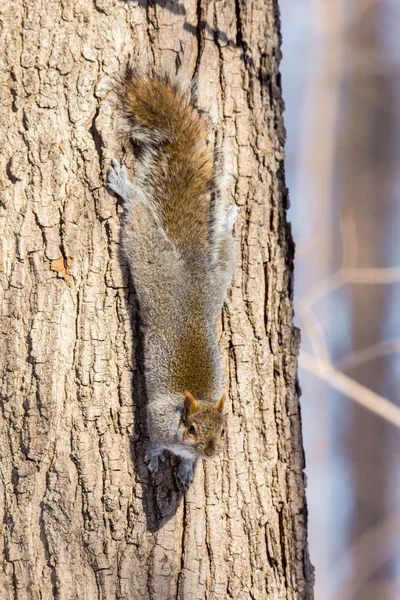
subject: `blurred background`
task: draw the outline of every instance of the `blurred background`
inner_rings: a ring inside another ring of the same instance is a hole
[[[283,42],[282,72],[287,138],[286,176],[291,198],[290,218],[296,243],[295,299],[296,323],[301,329],[300,382],[302,389],[302,410],[308,483],[310,557],[316,569],[316,600],[400,600],[400,301],[400,0],[280,0]]]

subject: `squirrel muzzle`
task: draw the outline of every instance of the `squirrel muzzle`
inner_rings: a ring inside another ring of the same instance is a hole
[[[204,453],[205,455],[210,457],[214,455],[216,450],[216,448],[215,441],[211,439],[211,440],[208,441],[207,444],[204,449]]]

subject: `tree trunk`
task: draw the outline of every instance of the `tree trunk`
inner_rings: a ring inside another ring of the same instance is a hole
[[[296,369],[299,336],[292,324],[293,243],[285,215],[287,203],[283,166],[284,138],[279,68],[279,18],[276,0],[186,0],[184,4],[163,0],[122,2],[117,0],[11,0],[1,4],[1,165],[0,236],[1,351],[0,515],[2,524],[0,598],[21,600],[210,599],[312,599],[312,569],[308,560],[302,445]],[[103,182],[111,158],[122,154],[115,132],[119,123],[112,91],[115,76],[123,71],[128,58],[143,69],[167,70],[187,85],[194,76],[199,87],[199,105],[210,113],[224,141],[230,174],[229,193],[240,209],[236,227],[237,267],[222,318],[221,347],[225,361],[230,402],[227,452],[212,462],[198,464],[193,485],[184,496],[177,490],[169,457],[164,472],[150,477],[142,460],[146,438],[141,365],[134,301],[119,247],[120,207]]]

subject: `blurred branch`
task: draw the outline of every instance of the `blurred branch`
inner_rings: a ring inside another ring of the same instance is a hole
[[[311,310],[306,309],[302,309],[300,313],[302,324],[302,328],[306,331],[315,354],[317,362],[323,364],[331,362],[329,358],[328,350],[324,338],[323,328],[316,316]]]
[[[301,109],[298,161],[296,172],[297,176],[293,191],[300,198],[314,198],[315,214],[311,217],[314,222],[325,226],[313,228],[317,235],[323,234],[323,239],[328,239],[331,233],[328,226],[329,221],[328,216],[333,201],[332,192],[332,184],[335,165],[335,152],[337,140],[338,118],[340,107],[340,74],[343,68],[344,56],[343,38],[344,8],[340,0],[328,2],[313,0],[310,7],[310,15],[312,27],[324,34],[314,39],[313,50],[308,61],[308,68],[313,77],[308,77]],[[297,256],[304,254],[312,244],[315,233],[304,245],[298,244]],[[320,251],[314,258],[318,261],[323,258]]]
[[[327,382],[334,388],[343,393],[359,404],[387,421],[400,428],[400,408],[385,398],[375,393],[344,374],[338,371],[321,357],[318,360],[309,354],[304,352],[300,352],[299,361],[300,366],[321,379]]]
[[[340,271],[339,272],[345,283],[379,284],[390,284],[400,282],[400,267],[389,267],[387,268],[345,268]]]
[[[342,268],[347,267],[347,268],[356,266],[358,261],[358,242],[357,237],[355,217],[353,212],[347,211],[340,219],[340,224],[342,243]]]
[[[299,305],[302,310],[311,310],[311,307],[321,298],[346,284],[340,275],[340,271],[339,271],[314,284],[309,290],[299,301]]]
[[[348,572],[348,565],[353,563],[353,569],[357,574],[357,581],[351,580],[351,583],[344,583],[339,590],[335,590],[335,598],[339,598],[342,600],[353,600],[363,588],[365,583],[374,572],[381,566],[391,559],[395,555],[398,548],[398,541],[400,533],[400,516],[396,516],[391,518],[382,520],[376,526],[369,529],[352,544],[341,557],[337,564],[333,566],[335,572],[345,573]]]
[[[380,342],[363,349],[344,356],[338,361],[337,366],[341,370],[348,370],[360,366],[360,365],[375,359],[388,354],[400,351],[400,339],[390,340]]]
[[[310,307],[314,304],[322,297],[327,295],[333,291],[342,287],[347,284],[390,284],[400,282],[400,267],[376,268],[366,268],[353,267],[349,268],[342,268],[338,271],[315,284],[300,300],[299,305],[303,307],[303,310]]]

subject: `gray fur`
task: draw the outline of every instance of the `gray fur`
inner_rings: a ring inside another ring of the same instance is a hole
[[[176,475],[178,483],[182,488],[188,488],[192,482],[194,475],[195,459],[191,458],[187,459],[188,458],[183,458],[180,462]]]
[[[155,473],[158,471],[159,459],[163,462],[165,461],[163,454],[164,449],[160,446],[153,444],[149,444],[146,451],[144,459],[147,464],[149,471]]]
[[[122,200],[127,204],[133,196],[134,190],[134,186],[130,181],[127,175],[125,165],[120,166],[117,160],[113,159],[112,161],[112,165],[109,170],[107,178],[107,183],[109,188],[115,193],[119,195]]]
[[[139,179],[135,178],[135,186],[128,178],[125,167],[113,160],[107,179],[109,188],[124,200],[125,210],[122,245],[131,270],[139,302],[144,331],[145,372],[148,396],[147,420],[150,443],[145,456],[150,472],[156,472],[164,449],[182,457],[176,478],[182,487],[188,487],[193,479],[194,465],[199,452],[194,446],[183,439],[182,417],[183,413],[184,390],[171,390],[171,373],[176,346],[184,333],[190,318],[190,302],[195,289],[202,299],[210,359],[213,365],[213,389],[209,397],[198,398],[202,401],[215,403],[223,393],[222,371],[215,331],[216,322],[220,315],[227,287],[230,282],[234,263],[232,230],[237,214],[236,205],[223,212],[223,219],[217,228],[221,238],[215,244],[214,258],[198,256],[183,257],[169,240],[159,222],[156,209],[144,187],[146,168],[151,168],[151,153],[145,153],[146,161],[139,166]]]

